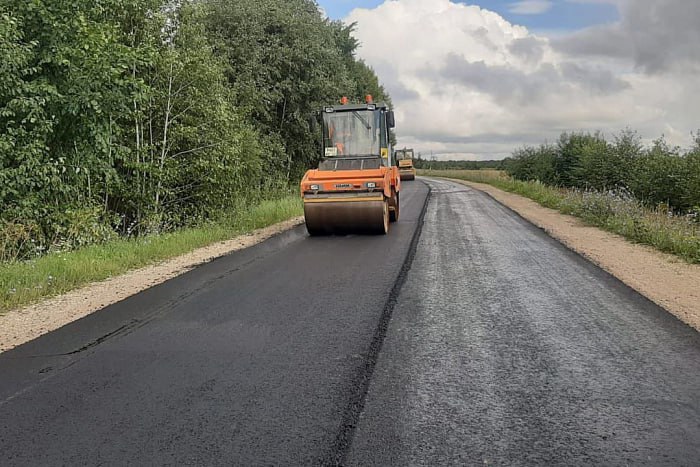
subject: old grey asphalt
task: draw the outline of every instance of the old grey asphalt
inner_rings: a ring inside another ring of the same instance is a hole
[[[433,190],[417,252],[397,303],[376,367],[347,463],[365,465],[700,465],[700,337],[695,331],[567,249],[484,194],[448,181],[430,181]]]
[[[404,184],[402,219],[385,238],[360,236],[308,238],[301,227],[250,249],[220,259],[0,356],[0,465],[150,464],[245,465],[355,464],[359,465],[526,464],[693,465],[700,460],[700,340],[694,331],[554,241],[485,195],[445,181],[426,181],[433,187],[423,229],[419,230],[427,189],[422,182]]]

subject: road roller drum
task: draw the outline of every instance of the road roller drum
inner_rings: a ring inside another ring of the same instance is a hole
[[[306,200],[304,204],[304,212],[307,229],[311,235],[346,234],[350,233],[387,234],[389,227],[389,205],[382,195],[374,198],[351,200],[335,200],[331,198]]]

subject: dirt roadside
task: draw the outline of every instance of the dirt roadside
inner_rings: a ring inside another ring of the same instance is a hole
[[[685,323],[700,331],[700,266],[686,263],[674,256],[662,253],[650,247],[629,242],[622,237],[585,224],[578,219],[544,207],[529,199],[485,184],[449,179],[486,193],[502,204],[511,209],[574,251],[588,259],[669,312]]]
[[[238,250],[250,247],[284,231],[303,223],[303,218],[298,217],[223,242],[219,242],[172,259],[99,282],[93,283],[65,294],[10,312],[0,317],[0,353],[27,342],[101,309],[182,274],[197,266]]]

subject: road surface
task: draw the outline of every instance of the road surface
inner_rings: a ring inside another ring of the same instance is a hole
[[[439,464],[697,464],[700,460],[700,340],[698,334],[481,193],[447,181],[428,181],[432,195],[424,182],[404,183],[401,219],[388,236],[308,238],[300,227],[255,247],[227,256],[101,311],[0,356],[0,465],[123,464],[265,465],[278,464],[434,465]]]
[[[418,250],[394,311],[375,370],[349,458],[350,464],[403,465],[483,464],[496,465],[700,465],[700,338],[696,332],[485,195],[452,182],[435,181]]]

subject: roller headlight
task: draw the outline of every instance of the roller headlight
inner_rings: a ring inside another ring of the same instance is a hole
[[[319,191],[320,189],[320,185],[316,184],[313,184],[308,188],[312,191]]]
[[[377,186],[375,182],[367,182],[366,186],[367,186],[368,189],[375,189]]]

